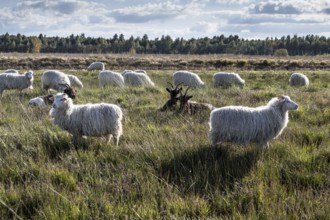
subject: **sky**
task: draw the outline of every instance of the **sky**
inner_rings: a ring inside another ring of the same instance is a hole
[[[114,34],[123,34],[127,40],[130,36],[141,37],[146,33],[150,39],[160,38],[169,34],[173,39],[181,37],[185,39],[209,37],[224,35],[237,35],[241,38],[250,39],[264,39],[268,37],[279,37],[290,35],[304,36],[309,34],[330,37],[330,0],[204,0],[75,0],[0,0],[0,34],[10,33],[15,35],[19,33],[28,36],[37,36],[41,33],[49,37],[54,36],[66,37],[72,34],[79,35],[83,33],[87,36],[96,37],[112,38]]]

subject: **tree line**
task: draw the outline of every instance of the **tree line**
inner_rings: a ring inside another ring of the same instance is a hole
[[[39,53],[115,53],[160,54],[231,54],[254,55],[276,55],[276,52],[280,50],[291,56],[300,55],[318,55],[330,53],[330,39],[323,36],[314,35],[298,36],[284,36],[280,38],[252,39],[245,39],[235,35],[224,36],[224,35],[200,38],[193,38],[189,39],[179,38],[172,39],[169,35],[163,35],[161,38],[149,39],[147,33],[141,37],[130,37],[126,40],[123,34],[116,34],[109,38],[95,37],[86,37],[85,34],[75,35],[71,35],[67,37],[48,37],[42,34],[38,36],[26,36],[21,34],[13,35],[6,33],[0,36],[0,52],[16,52]]]

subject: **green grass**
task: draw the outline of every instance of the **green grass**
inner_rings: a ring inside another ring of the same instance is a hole
[[[84,89],[78,91],[75,103],[87,103],[106,102],[118,104],[124,109],[123,134],[118,147],[100,138],[89,138],[81,140],[77,146],[72,143],[70,135],[53,125],[48,115],[50,107],[31,107],[27,105],[29,99],[42,94],[40,87],[40,78],[42,71],[36,71],[34,90],[21,95],[16,91],[6,91],[1,100],[0,116],[0,215],[2,219],[207,219],[329,219],[330,213],[330,126],[329,95],[330,71],[318,71],[304,72],[310,79],[311,84],[310,88],[293,88],[288,86],[289,71],[237,71],[246,81],[247,86],[243,89],[236,87],[226,89],[214,88],[212,84],[213,71],[204,69],[196,71],[206,83],[206,88],[189,90],[193,100],[211,103],[216,106],[235,105],[257,106],[266,104],[271,97],[286,94],[300,105],[299,110],[290,112],[290,122],[280,137],[272,141],[270,150],[260,152],[255,145],[242,146],[226,143],[212,150],[208,136],[208,114],[193,116],[157,111],[166,101],[168,95],[165,89],[173,71],[169,70],[149,70],[148,73],[157,86],[153,88],[121,88],[109,87],[102,89],[98,87],[97,72],[62,70],[68,73],[77,75],[84,84]]]

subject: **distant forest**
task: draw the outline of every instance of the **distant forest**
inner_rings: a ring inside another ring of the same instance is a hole
[[[71,35],[67,37],[48,37],[42,34],[38,36],[25,36],[21,34],[13,35],[7,33],[0,36],[0,52],[15,52],[38,53],[121,53],[144,54],[232,54],[255,55],[276,55],[276,51],[285,51],[284,55],[286,54],[291,56],[300,55],[321,55],[330,53],[330,39],[323,36],[312,35],[300,36],[284,36],[280,38],[252,39],[243,39],[236,35],[231,35],[227,37],[223,35],[211,37],[197,38],[186,39],[180,38],[173,39],[167,35],[160,38],[150,39],[146,33],[143,37],[130,37],[126,40],[123,34],[117,35],[116,33],[113,37],[107,38],[97,37],[99,38],[87,37],[83,34],[77,35]]]

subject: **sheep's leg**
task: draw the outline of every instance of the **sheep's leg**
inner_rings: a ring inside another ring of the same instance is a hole
[[[110,142],[112,138],[112,135],[111,134],[107,136],[109,137],[106,139],[108,139],[107,143],[111,143]]]
[[[80,136],[78,135],[73,135],[72,140],[73,138],[73,143],[74,145],[78,145],[79,144]]]
[[[210,134],[211,146],[214,148],[216,148],[217,144],[222,142],[219,140],[218,141],[218,136],[217,132],[211,132]]]
[[[114,143],[117,147],[119,143],[119,136],[115,135],[114,138]]]
[[[266,143],[262,143],[261,146],[262,150],[270,149],[269,148],[269,144],[267,141]]]

